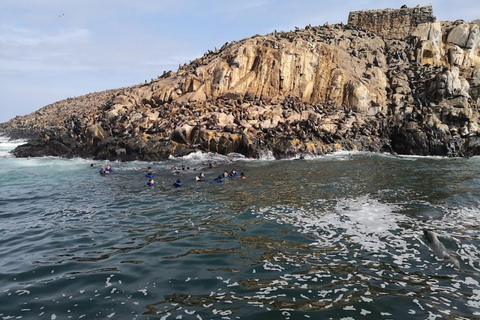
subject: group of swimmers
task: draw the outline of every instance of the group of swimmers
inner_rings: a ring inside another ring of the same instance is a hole
[[[145,172],[145,177],[148,178],[147,185],[148,186],[154,186],[155,184],[154,177],[154,173],[151,169],[149,166]]]
[[[111,173],[113,173],[113,170],[111,166],[109,165],[107,165],[105,169],[105,167],[101,167],[101,169],[99,171],[100,174],[103,175]]]
[[[234,169],[233,168],[230,172],[226,171],[213,180],[213,182],[219,183],[224,182],[226,178],[233,178],[246,179],[246,177],[244,173],[242,171],[239,176],[238,172]],[[201,176],[197,176],[196,179],[198,181],[202,181],[198,179]]]
[[[226,171],[213,180],[212,182],[216,183],[220,183],[225,181],[226,178],[232,178],[246,179],[246,177],[244,173],[243,172],[239,174],[234,168],[230,172]],[[201,182],[205,181],[205,174],[206,173],[202,172],[201,173],[194,177],[197,182]],[[180,178],[179,178],[173,183],[173,187],[181,187],[182,183]],[[153,178],[146,183],[150,186],[155,184],[154,183]]]
[[[235,170],[237,169],[233,169],[229,172],[226,170],[220,175],[211,182],[218,183],[225,182],[225,179],[229,178],[233,179],[237,178],[242,180],[247,178],[243,172],[239,173]],[[146,185],[148,186],[154,186],[156,183],[154,179],[154,171],[151,170],[151,167],[147,167],[149,168],[144,169],[146,178],[148,178]],[[113,168],[109,165],[105,166],[107,167],[102,167],[99,172],[102,175],[113,173]],[[205,181],[205,174],[206,173],[202,172],[195,177],[196,182],[201,182]],[[174,181],[173,186],[177,188],[182,186],[182,182],[180,178],[179,178]]]

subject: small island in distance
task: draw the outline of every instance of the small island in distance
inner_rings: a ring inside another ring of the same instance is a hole
[[[274,32],[228,43],[179,68],[177,72],[168,72],[143,84],[95,93],[56,102],[26,116],[20,116],[0,125],[0,132],[14,138],[28,138],[29,142],[16,148],[12,153],[17,157],[40,156],[78,157],[127,161],[132,160],[154,161],[201,151],[225,154],[236,152],[255,159],[269,154],[278,159],[306,155],[320,155],[340,150],[352,150],[395,153],[409,155],[434,155],[456,157],[480,155],[479,101],[480,93],[480,21],[466,22],[462,20],[447,22],[437,21],[432,6],[409,8],[404,6],[399,9],[371,10],[350,12],[347,24],[311,26],[287,32]]]

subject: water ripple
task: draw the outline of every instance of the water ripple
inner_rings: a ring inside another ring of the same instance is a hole
[[[113,163],[116,173],[105,177],[97,175],[97,168],[106,162],[81,160],[0,158],[0,302],[0,317],[29,319],[54,318],[210,319],[258,319],[343,318],[347,319],[474,318],[480,316],[480,240],[479,236],[480,161],[473,159],[396,158],[391,156],[353,153],[302,161],[255,161],[195,155],[186,159],[174,159],[160,163]],[[422,233],[423,227],[435,230],[443,244],[460,261],[460,270],[436,257]],[[247,173],[247,180],[228,180],[224,184],[196,183],[193,178],[202,169],[210,179],[233,167]],[[158,186],[146,188],[143,168],[154,166]],[[192,168],[175,175],[169,169],[183,163]],[[180,176],[185,186],[177,189],[170,186]],[[217,161],[217,168],[209,168],[205,159]]]

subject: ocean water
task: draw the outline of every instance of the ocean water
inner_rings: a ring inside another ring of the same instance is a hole
[[[233,155],[228,157],[200,153],[156,163],[136,162],[112,164],[115,173],[101,177],[97,170],[107,162],[82,159],[38,158],[16,159],[7,153],[18,143],[0,139],[0,319],[476,319],[480,318],[480,158],[460,159],[405,157],[364,153],[341,153],[307,160],[252,160]],[[446,248],[460,263],[460,269],[437,257],[421,231],[426,228],[434,230]],[[223,183],[210,183],[221,171],[233,169],[246,174],[247,180],[227,180]],[[147,187],[144,171],[150,165],[155,172],[156,187]],[[194,177],[201,171],[205,171],[207,182],[195,182]],[[173,189],[172,184],[177,177],[182,179],[183,187]],[[209,168],[209,162],[215,162],[217,167]],[[177,175],[171,167],[181,168]]]

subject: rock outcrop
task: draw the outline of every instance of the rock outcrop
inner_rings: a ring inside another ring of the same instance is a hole
[[[268,152],[279,158],[303,154],[322,154],[341,149],[393,152],[423,155],[466,156],[480,154],[480,136],[478,107],[480,92],[480,37],[478,24],[461,21],[441,22],[436,20],[430,7],[351,12],[348,24],[309,26],[289,32],[275,32],[230,43],[180,67],[176,73],[169,72],[148,83],[58,102],[25,117],[18,117],[2,125],[0,129],[8,134],[35,133],[40,137],[14,150],[16,156],[51,155],[92,157],[101,159],[142,160],[158,160],[173,155],[179,156],[198,150],[222,153],[238,152],[250,157],[260,157]]]

